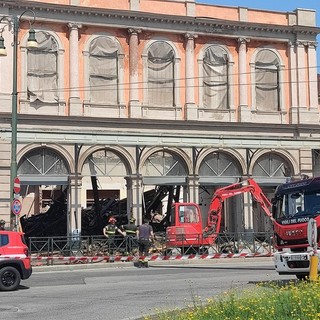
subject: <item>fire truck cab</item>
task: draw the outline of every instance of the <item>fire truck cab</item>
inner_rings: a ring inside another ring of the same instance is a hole
[[[294,181],[281,185],[277,188],[273,202],[273,216],[277,222],[274,227],[276,246],[278,250],[274,255],[274,260],[276,271],[280,274],[291,274],[295,275],[299,278],[303,278],[309,275],[310,269],[310,261],[311,257],[314,253],[314,248],[310,247],[308,240],[308,223],[311,218],[314,219],[317,226],[317,245],[316,254],[320,256],[319,243],[320,211],[320,177]],[[320,264],[317,269],[320,270]]]

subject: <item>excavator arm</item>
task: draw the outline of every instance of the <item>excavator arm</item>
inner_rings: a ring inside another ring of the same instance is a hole
[[[271,207],[271,203],[265,195],[260,187],[252,178],[240,182],[232,184],[228,186],[217,189],[215,192],[209,208],[207,226],[203,232],[207,235],[217,234],[220,232],[220,228],[222,213],[223,202],[227,199],[234,196],[245,193],[249,192],[252,196],[255,201],[259,203],[262,208],[267,216],[274,222],[271,211],[270,213],[269,207]]]

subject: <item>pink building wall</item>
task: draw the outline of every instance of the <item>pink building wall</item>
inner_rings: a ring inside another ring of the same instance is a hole
[[[230,21],[230,28],[239,21],[245,25],[255,23],[251,28],[259,27],[260,23],[277,26],[275,30],[297,22],[302,17],[292,13],[267,11],[245,8],[209,5],[182,1],[165,1],[133,0],[129,1],[125,0],[114,1],[110,0],[69,0],[43,1],[35,0],[34,2],[53,4],[68,5],[81,8],[97,8],[115,10],[123,10],[129,12],[138,8],[140,13],[151,13],[164,15],[164,19],[173,15],[195,17],[199,17],[199,21],[208,20],[208,24],[214,22],[210,18],[226,22]],[[289,115],[292,101],[290,83],[290,54],[287,39],[280,40],[270,37],[260,37],[257,30],[257,36],[248,36],[246,52],[246,78],[247,86],[245,90],[247,95],[248,109],[252,107],[251,80],[250,65],[254,54],[257,48],[270,47],[278,51],[284,66],[283,73],[283,84],[282,89],[285,93],[284,100],[284,109],[287,113],[285,121],[290,122]],[[233,71],[233,85],[230,89],[233,95],[236,115],[240,104],[239,71],[239,46],[238,39],[242,35],[236,36],[226,35],[213,27],[212,33],[203,34],[193,31],[197,36],[194,42],[194,61],[193,65],[195,80],[194,96],[196,105],[199,105],[199,91],[197,87],[197,81],[199,74],[197,59],[203,47],[210,43],[219,43],[227,47],[234,60]],[[125,85],[124,92],[124,99],[126,103],[126,116],[130,116],[129,95],[130,70],[129,59],[129,36],[127,28],[118,28],[110,26],[95,26],[84,23],[79,29],[79,87],[84,88],[84,59],[82,53],[87,42],[92,34],[101,34],[105,33],[113,35],[120,43],[124,53],[124,81]],[[179,95],[181,103],[183,118],[186,114],[186,94],[185,90],[186,84],[186,57],[184,33],[180,33],[163,30],[149,30],[142,27],[139,36],[138,54],[140,58],[138,62],[138,73],[140,88],[138,93],[140,102],[144,99],[143,83],[143,63],[141,57],[146,44],[152,39],[161,38],[171,41],[177,49],[180,59],[180,83],[181,89]],[[69,55],[69,32],[67,24],[61,24],[36,20],[34,27],[40,29],[44,27],[54,31],[62,42],[65,51],[64,60],[64,88],[70,88],[69,75],[70,66]],[[310,95],[308,73],[306,73],[306,107],[310,108]],[[25,28],[29,27],[23,23],[19,34],[20,40],[25,36]],[[304,65],[308,66],[310,60],[306,51]],[[65,102],[69,100],[69,91],[65,90],[64,94]],[[80,89],[79,94],[82,102],[84,98],[84,91]],[[67,105],[66,116],[70,112],[68,103]]]

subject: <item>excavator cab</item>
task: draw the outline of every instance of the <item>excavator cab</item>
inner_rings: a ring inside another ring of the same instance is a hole
[[[166,231],[166,244],[167,248],[171,248],[176,247],[176,248],[199,247],[203,245],[203,241],[202,222],[201,213],[199,205],[192,203],[174,203],[171,208],[170,221]]]
[[[178,218],[179,224],[186,224],[190,223],[194,224],[195,223],[199,223],[200,219],[200,213],[197,207],[191,204],[187,204],[189,205],[179,205],[179,210],[177,210],[178,214]]]

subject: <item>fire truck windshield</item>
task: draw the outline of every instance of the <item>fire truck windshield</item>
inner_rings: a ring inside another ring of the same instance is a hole
[[[275,215],[275,219],[282,222],[287,219],[289,223],[295,223],[304,222],[300,219],[306,217],[310,218],[320,214],[320,193],[316,192],[306,192],[302,191],[298,192],[296,191],[292,193],[287,193],[282,195],[278,195],[276,201],[275,205],[276,207],[274,211]]]

